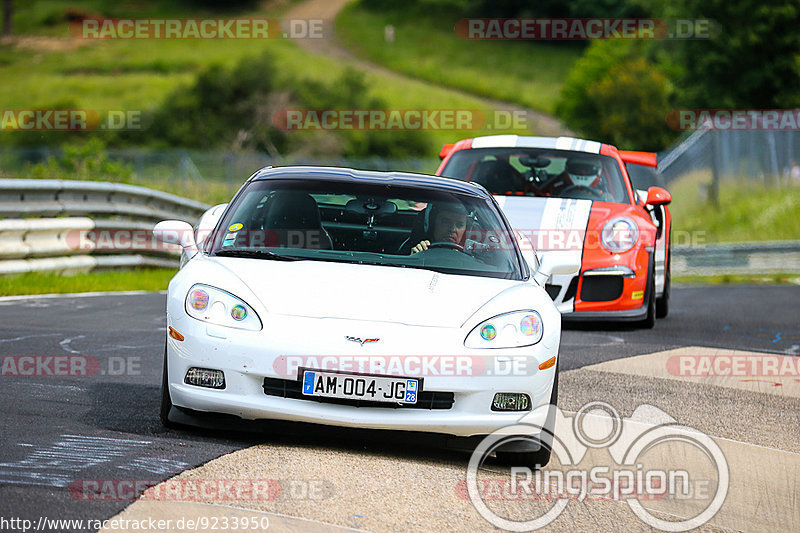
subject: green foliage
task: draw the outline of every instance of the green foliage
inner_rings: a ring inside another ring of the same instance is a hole
[[[477,0],[471,4],[469,11],[472,16],[491,17],[538,17],[581,18],[640,17],[647,16],[644,8],[636,2],[629,0],[574,0],[568,3],[561,0],[541,0],[533,3],[528,0]]]
[[[710,18],[718,23],[719,29],[711,39],[663,41],[661,45],[663,59],[674,73],[681,105],[687,107],[729,108],[788,108],[800,106],[800,4],[795,0],[772,0],[768,2],[757,0],[741,0],[733,3],[723,0],[676,0],[666,5],[664,12],[666,17],[693,18]]]
[[[369,0],[361,2],[363,6],[371,11],[382,12],[389,10],[410,12],[424,14],[447,15],[459,17],[495,17],[502,18],[525,17],[554,17],[577,18],[602,17],[642,17],[647,15],[642,2],[627,0],[574,0],[568,3],[561,0],[541,0],[534,2],[526,0]]]
[[[666,117],[671,108],[670,101],[672,90],[669,80],[651,63],[642,57],[642,46],[632,41],[613,40],[594,41],[574,66],[568,77],[556,109],[557,114],[572,128],[589,137],[614,144],[621,148],[651,150],[658,150],[666,147],[676,134],[667,128]]]
[[[670,84],[665,76],[659,72],[642,57],[624,60],[610,69],[595,85],[589,87],[587,96],[600,112],[599,120],[592,125],[597,138],[606,140],[619,147],[646,150],[658,150],[667,146],[676,135],[666,127],[665,117],[670,110],[669,99],[671,91]]]
[[[152,140],[162,146],[179,146],[204,149],[227,148],[267,151],[275,156],[298,152],[303,155],[328,156],[389,156],[400,157],[425,153],[428,146],[427,135],[419,132],[350,130],[338,131],[283,131],[273,123],[273,115],[287,109],[386,109],[387,103],[371,94],[362,74],[346,69],[341,75],[326,82],[298,77],[294,73],[283,72],[279,74],[271,54],[265,53],[256,58],[246,58],[230,69],[215,64],[203,71],[192,85],[180,88],[170,94],[158,110],[147,133]],[[126,134],[131,139],[135,134]]]
[[[97,138],[92,138],[81,144],[68,144],[63,146],[63,154],[59,157],[49,157],[46,162],[31,166],[26,172],[26,176],[37,178],[75,179],[117,181],[129,181],[133,175],[133,169],[130,165],[108,158],[103,141]]]

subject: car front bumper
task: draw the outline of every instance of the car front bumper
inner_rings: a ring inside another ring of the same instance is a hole
[[[492,401],[496,392],[518,392],[530,395],[533,408],[549,403],[557,365],[541,371],[538,366],[558,354],[560,328],[545,328],[544,338],[535,345],[521,348],[492,350],[464,348],[464,329],[408,326],[384,323],[365,323],[352,320],[273,316],[268,327],[256,332],[212,326],[184,315],[168,318],[168,324],[185,337],[183,342],[168,337],[167,352],[169,395],[174,406],[197,412],[233,415],[246,420],[285,420],[345,427],[427,432],[463,437],[484,435],[515,423],[530,411],[504,412],[491,411]],[[361,407],[321,402],[314,399],[296,399],[266,395],[264,388],[265,378],[298,380],[297,367],[318,367],[323,361],[325,370],[359,371],[353,365],[375,360],[396,361],[401,370],[385,374],[422,378],[422,391],[452,392],[454,401],[450,409],[435,409],[396,407]],[[189,367],[222,370],[225,376],[225,388],[217,390],[183,383]],[[346,340],[345,334],[367,331],[382,342],[363,344]],[[421,358],[434,364],[416,364]],[[405,372],[410,368],[419,369],[417,373]],[[543,418],[530,423],[543,425]],[[444,361],[460,361],[450,365]]]

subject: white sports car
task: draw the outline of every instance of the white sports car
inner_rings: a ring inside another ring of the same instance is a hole
[[[417,431],[460,437],[482,436],[509,425],[541,405],[555,404],[561,317],[543,287],[550,275],[577,271],[578,265],[549,255],[540,265],[529,243],[513,232],[494,199],[482,187],[458,180],[429,176],[317,167],[264,168],[249,178],[230,203],[209,209],[195,229],[180,221],[159,222],[153,233],[163,241],[184,246],[183,266],[169,284],[161,417],[163,423],[201,425],[209,413],[232,415],[246,420],[279,419],[349,427]],[[550,453],[518,441],[501,450],[513,458],[546,463]]]

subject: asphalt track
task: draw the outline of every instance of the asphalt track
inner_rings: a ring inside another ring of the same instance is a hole
[[[104,519],[117,515],[133,501],[121,492],[105,501],[89,501],[75,489],[82,481],[123,480],[146,480],[150,485],[230,453],[259,445],[285,450],[309,472],[330,453],[369,457],[414,477],[447,465],[454,472],[464,470],[468,456],[428,447],[410,447],[392,435],[339,434],[323,428],[291,427],[261,434],[200,431],[165,430],[158,421],[159,389],[165,330],[163,293],[70,297],[36,297],[0,300],[0,351],[5,365],[0,388],[0,518],[28,519],[37,524],[41,517],[68,519]],[[713,383],[685,384],[646,372],[637,374],[634,356],[688,347],[703,347],[797,356],[800,352],[800,286],[736,286],[732,287],[675,287],[669,319],[658,321],[653,331],[599,324],[568,326],[562,334],[559,404],[573,410],[592,400],[608,401],[629,415],[638,404],[658,405],[681,422],[713,435],[791,453],[789,465],[777,465],[797,477],[800,401],[797,396],[756,389],[739,389]],[[296,514],[319,523],[377,530],[402,525],[421,531],[435,525],[435,517],[419,528],[392,517],[392,502],[385,503],[380,516],[371,521],[338,516],[333,500]],[[5,361],[10,355],[17,364],[22,356],[79,356],[90,361],[90,375],[26,376]],[[259,467],[262,477],[275,478],[285,464],[268,454]],[[769,512],[773,520],[799,517],[797,500]],[[359,487],[333,481],[328,490],[360,498]],[[271,511],[294,516],[292,502],[286,502]],[[473,522],[464,521],[464,528],[493,529],[488,523]],[[571,526],[581,529],[581,517],[573,516]],[[57,530],[87,531],[62,527]]]

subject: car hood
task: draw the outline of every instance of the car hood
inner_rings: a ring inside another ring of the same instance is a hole
[[[593,204],[591,200],[534,197],[496,196],[497,201],[514,229],[522,234],[530,240],[537,252],[545,252],[551,250],[570,251],[576,254],[579,262],[583,246],[587,225]]]
[[[212,257],[206,260],[225,269],[247,286],[269,313],[318,318],[331,318],[402,323],[407,325],[441,327],[459,327],[483,305],[505,290],[524,282],[472,276],[443,274],[428,270],[314,261],[298,261],[288,262],[253,259]]]

